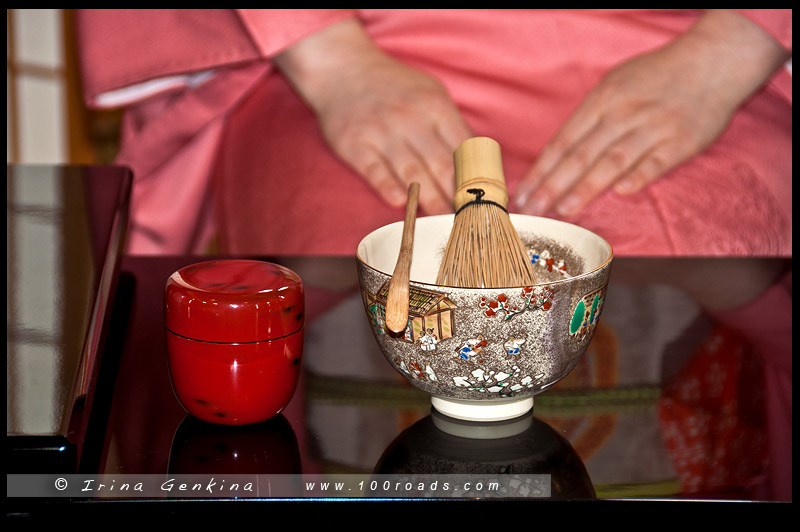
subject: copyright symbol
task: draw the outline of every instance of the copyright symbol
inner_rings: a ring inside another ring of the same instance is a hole
[[[66,489],[68,485],[67,480],[63,478],[57,478],[55,482],[55,488],[60,491],[62,491]]]

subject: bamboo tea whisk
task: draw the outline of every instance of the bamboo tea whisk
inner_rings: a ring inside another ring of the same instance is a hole
[[[500,145],[489,137],[475,137],[465,141],[456,149],[454,156],[456,187],[454,202],[456,213],[453,226],[438,273],[437,284],[460,287],[481,288],[499,288],[531,285],[536,284],[536,277],[525,247],[507,212],[508,196],[502,164]]]

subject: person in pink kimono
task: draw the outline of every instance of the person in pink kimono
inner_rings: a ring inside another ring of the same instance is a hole
[[[402,219],[408,182],[421,182],[420,215],[452,212],[452,150],[468,136],[489,136],[500,142],[513,212],[554,217],[586,227],[610,241],[616,256],[792,255],[792,10],[135,10],[78,10],[78,41],[86,102],[94,108],[126,108],[118,163],[129,165],[136,174],[127,252],[134,254],[181,254],[204,251],[214,235],[222,253],[253,255],[353,255],[360,239],[376,228]],[[711,309],[722,323],[743,325],[751,338],[775,338],[758,305],[791,304],[791,273],[766,278],[762,286],[710,271],[691,291],[729,294],[737,299],[725,308]],[[791,499],[791,334],[788,349],[766,346],[774,442],[790,466],[775,468],[780,492]],[[782,330],[791,330],[791,312]]]
[[[89,106],[127,108],[118,162],[132,166],[136,176],[129,253],[174,253],[204,250],[216,233],[222,252],[351,255],[361,237],[381,225],[401,219],[408,181],[421,181],[421,215],[452,212],[452,150],[466,137],[486,134],[502,145],[512,211],[567,219],[608,238],[618,255],[791,254],[791,76],[783,66],[791,57],[791,10],[109,10],[79,10],[78,31],[85,93]]]

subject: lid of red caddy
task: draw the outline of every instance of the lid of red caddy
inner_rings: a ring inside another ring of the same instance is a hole
[[[304,297],[302,281],[296,273],[281,265],[263,261],[226,259],[198,263],[182,268],[171,275],[167,282],[165,290],[165,316],[167,329],[175,334],[196,340],[225,343],[255,342],[272,340],[293,334],[301,329],[304,323]]]

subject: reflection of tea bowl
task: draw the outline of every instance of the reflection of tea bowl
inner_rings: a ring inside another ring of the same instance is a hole
[[[611,266],[612,248],[604,239],[581,227],[551,219],[520,215],[510,215],[536,267],[539,283],[532,286],[495,289],[459,288],[436,285],[435,280],[453,222],[453,214],[418,218],[416,222],[410,289],[409,324],[403,334],[393,334],[384,324],[386,293],[399,250],[403,223],[390,224],[370,233],[359,244],[357,251],[359,277],[365,308],[378,344],[385,357],[410,383],[432,395],[432,404],[438,410],[452,417],[478,421],[509,419],[523,414],[532,408],[534,395],[555,384],[573,369],[589,344],[603,306]]]
[[[489,492],[491,496],[596,499],[594,487],[583,461],[567,439],[551,426],[530,414],[524,415],[511,420],[484,423],[452,419],[434,410],[431,415],[420,420],[402,432],[385,450],[374,469],[374,475],[417,476],[444,480],[449,476],[477,480],[481,477],[502,480],[503,491]],[[538,495],[533,492],[534,482],[531,475],[548,475],[545,493]],[[372,496],[382,495],[379,489]]]

